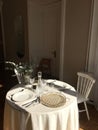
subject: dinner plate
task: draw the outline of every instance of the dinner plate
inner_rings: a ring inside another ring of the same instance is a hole
[[[59,89],[59,87],[62,88],[60,87],[67,89],[72,89],[72,87],[68,84],[61,81],[57,81],[56,79],[56,81],[52,83],[57,86],[58,86]]]
[[[53,82],[53,84],[61,87],[64,87],[64,82],[60,81],[55,80],[57,81]]]
[[[12,96],[12,100],[15,101],[17,101],[18,102],[27,100],[33,97],[34,96],[32,91],[31,91],[27,89],[21,92],[18,92]]]
[[[55,107],[53,108],[58,107],[59,107],[65,104],[66,103],[66,99],[65,95],[62,94],[57,92],[50,92],[43,94],[40,98],[40,102],[44,105],[48,107],[53,107],[51,108]]]
[[[57,86],[64,87],[64,82],[56,80],[49,79],[45,82],[50,83]]]
[[[52,79],[51,79],[46,80],[47,83],[52,83],[56,81]]]

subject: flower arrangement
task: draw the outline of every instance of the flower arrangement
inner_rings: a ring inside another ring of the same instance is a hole
[[[12,65],[14,69],[16,69],[19,74],[30,75],[32,72],[33,74],[33,68],[34,68],[32,64],[27,64],[21,63],[17,64],[13,62],[9,61],[6,61],[7,64],[11,64]]]
[[[12,69],[13,68],[16,75],[18,79],[18,81],[21,80],[20,82],[24,82],[24,83],[28,82],[28,79],[31,79],[29,78],[33,76],[34,69],[34,65],[32,64],[27,64],[21,63],[17,64],[13,62],[9,61],[6,61],[6,63],[12,65]]]
[[[16,68],[16,69],[18,72],[19,73],[20,73],[24,75],[28,75],[32,76],[33,70],[33,66],[28,64],[19,64]]]

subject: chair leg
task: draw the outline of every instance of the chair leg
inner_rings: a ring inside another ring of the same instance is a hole
[[[84,107],[85,105],[86,114],[89,121],[90,119],[90,118],[87,106],[86,102],[84,102]]]

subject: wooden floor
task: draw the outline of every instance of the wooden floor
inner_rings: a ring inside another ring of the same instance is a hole
[[[80,126],[80,130],[98,130],[98,111],[96,111],[95,107],[92,105],[88,104],[88,108],[90,116],[90,118],[89,122],[86,116],[85,112],[80,113],[79,115],[80,117],[79,118]]]

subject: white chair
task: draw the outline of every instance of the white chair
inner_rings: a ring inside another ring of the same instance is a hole
[[[90,75],[86,73],[80,72],[78,72],[77,75],[78,75],[77,88],[77,100],[78,104],[83,103],[84,103],[84,109],[80,110],[79,111],[79,112],[83,112],[86,111],[86,114],[89,121],[90,119],[89,114],[86,102],[89,100],[88,97],[93,86],[95,82],[95,79]]]
[[[23,84],[22,83],[21,77],[22,77],[18,72],[15,67],[14,71],[17,78],[19,84]]]

